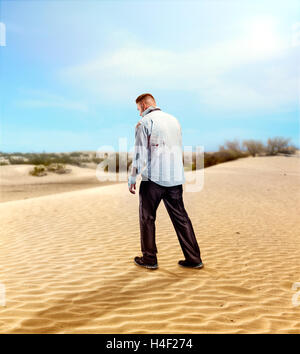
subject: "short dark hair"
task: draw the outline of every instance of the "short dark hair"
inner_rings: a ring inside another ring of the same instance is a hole
[[[139,95],[136,99],[136,104],[143,101],[143,102],[147,102],[148,104],[147,100],[148,102],[149,98],[154,101],[155,105],[156,103],[156,102],[152,94],[148,93],[146,93]]]

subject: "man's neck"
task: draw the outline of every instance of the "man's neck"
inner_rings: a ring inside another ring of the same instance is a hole
[[[143,117],[152,110],[155,109],[159,108],[155,106],[150,105],[152,106],[150,106],[143,111],[142,114]]]

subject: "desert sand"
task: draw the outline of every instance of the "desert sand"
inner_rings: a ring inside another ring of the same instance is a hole
[[[0,306],[0,333],[300,333],[300,295],[295,306],[291,300],[298,290],[292,288],[295,282],[300,282],[300,159],[296,157],[275,156],[271,157],[251,157],[221,164],[205,169],[204,189],[197,192],[184,192],[184,201],[196,234],[205,268],[201,269],[186,269],[176,265],[183,255],[172,224],[162,202],[158,208],[156,225],[159,269],[153,271],[139,267],[133,263],[133,258],[140,253],[138,206],[138,182],[136,195],[129,193],[126,182],[116,184],[25,199],[7,201],[0,204],[1,231],[0,244],[0,282],[6,286],[6,306]]]
[[[85,168],[67,164],[65,168],[71,172],[64,174],[57,174],[53,172],[48,172],[47,176],[30,176],[29,171],[33,170],[34,165],[16,165],[0,166],[0,202],[4,202],[14,200],[26,199],[45,195],[61,193],[62,192],[79,190],[118,183],[120,181],[100,180],[96,177],[96,164],[88,164],[91,166]],[[106,176],[113,175],[110,173],[105,173]],[[121,173],[120,175],[125,175],[125,173]],[[122,181],[126,181],[126,177]]]

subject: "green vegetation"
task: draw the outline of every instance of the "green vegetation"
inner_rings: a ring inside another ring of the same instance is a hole
[[[66,169],[65,165],[61,164],[53,163],[51,164],[46,166],[41,164],[42,165],[39,165],[35,166],[33,170],[29,171],[29,174],[33,176],[43,176],[47,175],[47,172],[53,172],[59,174],[63,174],[68,173],[72,170],[68,169]]]
[[[43,176],[47,175],[46,168],[45,166],[41,165],[37,166],[35,166],[33,170],[28,172],[30,173],[29,174],[33,176]]]
[[[90,155],[75,152],[73,153],[0,153],[0,161],[2,157],[2,159],[10,164],[22,164],[41,165],[48,166],[53,163],[62,164],[68,164],[78,166],[84,166],[84,162],[93,162],[88,156]]]
[[[290,144],[290,138],[276,137],[268,139],[266,144],[264,144],[260,141],[256,140],[244,140],[241,144],[238,140],[230,141],[226,141],[225,145],[219,147],[219,151],[215,152],[209,153],[204,152],[203,160],[204,162],[204,167],[209,167],[221,163],[234,160],[245,157],[252,156],[273,156],[279,154],[290,155],[296,153],[297,149],[296,147]],[[196,155],[197,154],[193,153],[192,162],[192,170],[196,170]],[[201,165],[200,168],[204,168]]]
[[[132,162],[131,157],[127,156],[127,162],[122,159],[126,160],[126,154],[122,153],[105,153],[103,158],[97,157],[96,152],[85,152],[76,151],[69,153],[19,153],[21,152],[10,153],[0,152],[0,166],[8,165],[25,164],[35,165],[35,169],[30,174],[38,176],[47,174],[47,172],[64,173],[68,171],[65,167],[66,164],[73,165],[81,167],[85,167],[87,163],[102,165],[104,171],[108,172],[108,165],[113,168],[115,160],[116,168],[116,172],[125,172],[126,165],[128,170]],[[224,145],[220,146],[218,151],[214,152],[204,152],[203,159],[196,159],[196,153],[192,154],[191,168],[194,170],[197,168],[209,167],[218,164],[250,156],[273,156],[279,154],[291,155],[295,153],[297,148],[290,144],[290,139],[281,137],[268,138],[266,143],[256,140],[245,140],[241,142],[237,140],[230,141],[226,141]],[[199,166],[199,161],[202,162],[202,166]],[[119,159],[122,158],[121,167]],[[195,165],[198,160],[198,166]],[[186,160],[186,165],[189,163]]]

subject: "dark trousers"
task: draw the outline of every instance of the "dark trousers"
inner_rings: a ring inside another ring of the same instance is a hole
[[[156,252],[158,252],[155,241],[155,228],[156,212],[162,198],[173,225],[186,260],[192,262],[197,263],[201,262],[200,250],[196,239],[191,221],[185,209],[182,196],[183,192],[182,184],[177,186],[167,187],[162,186],[148,179],[147,181],[143,180],[141,181],[139,191],[139,215],[140,225],[141,247],[144,260],[148,263],[153,264],[157,262]]]

